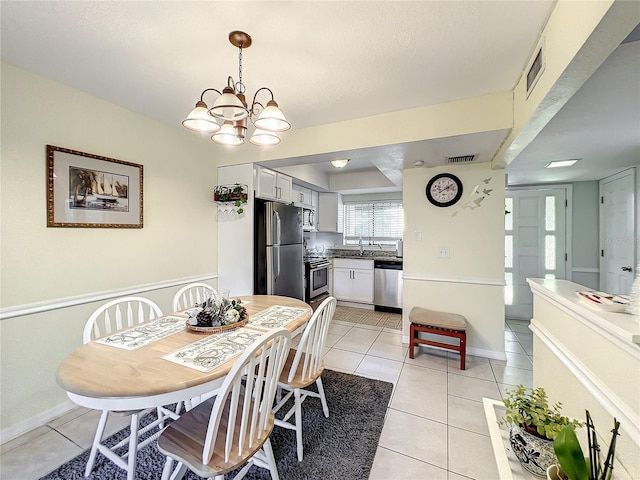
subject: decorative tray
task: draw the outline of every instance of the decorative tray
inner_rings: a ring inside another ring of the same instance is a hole
[[[248,313],[245,319],[229,325],[225,325],[213,327],[203,327],[191,325],[187,319],[185,323],[187,328],[187,329],[195,333],[206,335],[218,333],[225,331],[230,330],[241,327],[247,324],[249,320],[249,316]]]
[[[631,304],[630,298],[625,295],[614,295],[597,291],[577,291],[576,294],[583,303],[596,310],[608,312],[626,312],[627,309]]]

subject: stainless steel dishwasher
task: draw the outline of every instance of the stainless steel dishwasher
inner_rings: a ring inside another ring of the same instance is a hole
[[[402,308],[402,294],[403,284],[402,277],[403,271],[402,260],[374,260],[374,305],[376,310],[398,310]]]

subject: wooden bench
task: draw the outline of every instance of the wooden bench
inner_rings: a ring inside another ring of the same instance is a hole
[[[466,357],[466,319],[462,315],[431,310],[419,307],[413,307],[409,315],[410,322],[410,338],[409,355],[412,360],[414,357],[414,349],[417,345],[421,344],[438,347],[458,352],[460,355],[460,369],[465,371]],[[422,339],[418,336],[420,332],[456,338],[459,339],[459,345],[455,345]]]

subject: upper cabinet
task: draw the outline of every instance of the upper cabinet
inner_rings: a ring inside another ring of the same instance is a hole
[[[256,179],[255,190],[257,198],[276,201],[288,204],[292,202],[292,177],[283,174],[260,166],[256,166]]]
[[[320,193],[319,195],[317,211],[318,215],[317,230],[323,232],[329,232],[342,233],[343,229],[343,214],[344,216],[342,195],[335,193]]]
[[[308,188],[293,184],[293,194],[292,199],[294,204],[306,208],[316,208],[318,201],[318,192],[312,190]]]

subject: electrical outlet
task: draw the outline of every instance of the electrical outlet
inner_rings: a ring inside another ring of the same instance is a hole
[[[450,258],[450,251],[448,247],[438,247],[437,253],[437,257],[440,258]]]

